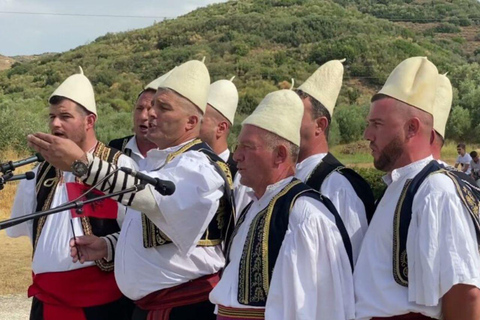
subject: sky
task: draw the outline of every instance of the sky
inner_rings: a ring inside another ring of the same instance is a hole
[[[109,32],[121,32],[151,26],[155,22],[163,21],[163,17],[173,18],[209,4],[224,2],[227,0],[83,0],[79,1],[65,0],[0,0],[0,55],[8,56],[40,54],[47,52],[63,52],[88,43]]]

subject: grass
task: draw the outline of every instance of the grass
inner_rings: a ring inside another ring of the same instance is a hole
[[[0,257],[3,257],[0,260],[0,295],[11,294],[26,293],[27,288],[31,283],[31,259],[32,251],[29,239],[26,237],[16,238],[14,239],[7,237],[5,229],[0,232]],[[4,220],[9,218],[18,182],[7,183],[2,191],[0,191],[0,220]],[[0,162],[3,163],[10,160],[23,158],[24,156],[10,150],[0,154]],[[16,169],[15,174],[20,174],[32,169],[30,165]]]

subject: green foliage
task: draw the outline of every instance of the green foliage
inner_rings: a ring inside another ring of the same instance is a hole
[[[354,106],[337,106],[334,113],[334,117],[339,126],[340,138],[340,143],[348,143],[356,141],[361,140],[363,136],[363,132],[365,128],[365,118],[368,111],[368,107],[361,107],[352,105]]]
[[[455,137],[461,140],[470,140],[468,136],[469,131],[472,123],[469,110],[458,106],[453,107],[453,108],[449,118],[446,133],[447,137]]]
[[[378,200],[386,187],[382,179],[382,177],[385,173],[380,171],[373,168],[369,168],[353,167],[353,169],[363,177],[369,184],[372,189],[375,199]]]

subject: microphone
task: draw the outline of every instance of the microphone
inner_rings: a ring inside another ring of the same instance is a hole
[[[13,181],[18,180],[26,179],[27,180],[31,180],[35,178],[35,173],[31,171],[29,171],[24,174],[14,175],[10,174],[12,173],[0,177],[0,184],[4,184],[4,183]]]
[[[120,170],[142,181],[143,182],[154,186],[155,190],[161,194],[167,196],[172,195],[175,191],[176,187],[172,181],[162,180],[158,178],[155,178],[137,171],[127,167],[121,167]]]
[[[5,174],[11,171],[15,170],[15,168],[29,164],[35,162],[40,162],[45,161],[43,157],[40,153],[36,153],[35,155],[25,159],[13,162],[11,161],[8,162],[0,165],[0,172]]]

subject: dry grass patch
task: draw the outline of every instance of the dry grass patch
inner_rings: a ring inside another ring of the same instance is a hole
[[[0,234],[0,295],[20,293],[26,294],[26,290],[31,283],[31,260],[32,250],[30,242],[27,237],[17,238],[13,239],[8,237],[4,229]],[[9,218],[11,209],[15,195],[18,182],[7,183],[2,191],[0,191],[0,220],[4,220]],[[7,151],[0,154],[0,162],[3,163],[9,160],[22,159],[24,156],[12,151]],[[15,174],[20,174],[30,170],[33,166],[25,166],[15,170]]]

